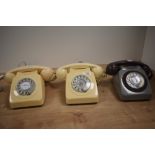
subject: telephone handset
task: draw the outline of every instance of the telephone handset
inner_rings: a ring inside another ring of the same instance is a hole
[[[45,86],[44,81],[50,81],[54,79],[55,78],[55,74],[53,70],[47,67],[37,66],[23,66],[25,67],[20,67],[9,71],[6,73],[5,78],[8,82],[11,82],[10,97],[9,96],[10,107],[12,108],[16,108],[34,106],[38,106],[43,104],[44,103],[45,95]]]
[[[153,74],[149,66],[141,62],[129,60],[121,60],[123,61],[119,61],[113,62],[107,65],[106,70],[106,74],[113,75],[114,75],[114,78],[113,78],[116,89],[121,100],[147,100],[151,98],[152,94],[151,87],[149,81],[149,79],[151,79],[153,75]]]
[[[98,102],[98,92],[96,80],[100,78],[102,76],[103,72],[103,68],[97,65],[86,63],[73,63],[75,64],[71,64],[64,66],[63,66],[57,69],[56,74],[56,78],[61,81],[66,79],[66,92],[65,90],[66,98],[66,103],[69,104],[76,104],[91,103]]]
[[[119,61],[113,62],[107,65],[106,69],[106,73],[110,75],[114,75],[118,73],[118,72],[121,68],[123,65],[124,67],[127,66],[125,67],[130,66],[140,66],[145,72],[149,79],[151,79],[153,75],[153,74],[149,66],[143,63],[138,61],[128,60],[123,60]]]

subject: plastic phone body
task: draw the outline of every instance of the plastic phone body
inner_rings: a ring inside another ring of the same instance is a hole
[[[126,101],[143,100],[147,100],[151,99],[152,93],[151,87],[149,81],[153,75],[153,74],[149,66],[141,62],[129,60],[123,60],[121,61],[113,62],[107,65],[106,72],[107,74],[115,76],[113,78],[113,79],[116,90],[120,99]]]
[[[102,75],[103,71],[102,67],[99,67],[101,66],[85,63],[75,63],[77,64],[72,64],[61,67],[57,70],[56,74],[57,78],[62,79],[62,80],[65,79],[66,81],[66,86],[65,90],[66,102],[68,104],[81,104],[92,103],[96,103],[99,101],[97,85],[96,80]]]
[[[150,84],[147,76],[146,75],[144,71],[140,66],[135,66],[137,67],[122,67],[122,69],[117,73],[119,74],[114,75],[114,85],[117,91],[118,95],[120,99],[125,101],[140,100],[149,100],[151,98],[152,94],[152,92]],[[124,76],[127,76],[125,75],[130,73],[130,74],[135,73],[141,74],[140,75],[144,78],[142,79],[146,79],[144,81],[143,88],[138,90],[138,92],[135,88],[135,90],[131,87],[125,82],[126,78],[125,80]]]
[[[10,96],[9,97],[10,107],[13,108],[29,107],[34,106],[39,106],[44,104],[45,96],[45,85],[44,81],[48,81],[52,79],[53,77],[53,70],[49,69],[51,68],[36,66],[25,66],[27,67],[22,67],[9,71],[6,75],[5,79],[11,82]]]

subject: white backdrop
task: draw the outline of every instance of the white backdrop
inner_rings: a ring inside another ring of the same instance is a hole
[[[148,64],[151,68],[155,70],[155,27],[148,27],[146,32],[145,39],[144,47],[143,52],[142,61]]]
[[[62,65],[75,62],[82,61],[99,64],[110,63],[108,62],[124,59],[129,59],[140,60],[142,56],[142,52],[143,50],[145,37],[146,27],[0,27],[0,72],[6,71],[17,66],[20,62],[25,61],[29,64],[40,65],[44,65],[52,67],[58,67]]]

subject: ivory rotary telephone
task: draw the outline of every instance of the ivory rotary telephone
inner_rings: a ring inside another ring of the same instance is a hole
[[[66,92],[65,90],[66,98],[66,103],[69,104],[76,104],[91,103],[98,102],[99,100],[98,96],[98,92],[96,80],[97,80],[102,76],[103,72],[103,68],[97,65],[86,63],[75,63],[69,65],[63,66],[57,69],[56,74],[57,79],[61,81],[62,80],[66,80]]]
[[[44,81],[52,81],[50,80],[54,79],[55,75],[53,70],[47,67],[35,66],[23,66],[25,67],[20,67],[12,70],[6,73],[5,78],[7,81],[11,82],[10,97],[9,96],[10,107],[13,108],[25,107],[42,105],[44,103],[45,95],[45,86]]]

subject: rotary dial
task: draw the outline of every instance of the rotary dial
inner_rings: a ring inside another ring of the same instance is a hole
[[[145,83],[144,77],[140,74],[137,72],[130,72],[126,77],[126,82],[131,88],[138,89],[143,87]]]
[[[80,92],[87,92],[91,85],[91,81],[90,80],[87,76],[83,75],[79,75],[75,76],[72,82],[72,87],[75,91]]]
[[[34,80],[33,80],[29,78],[24,78],[18,82],[16,88],[16,90],[19,95],[26,96],[31,95],[35,88],[35,84]]]

